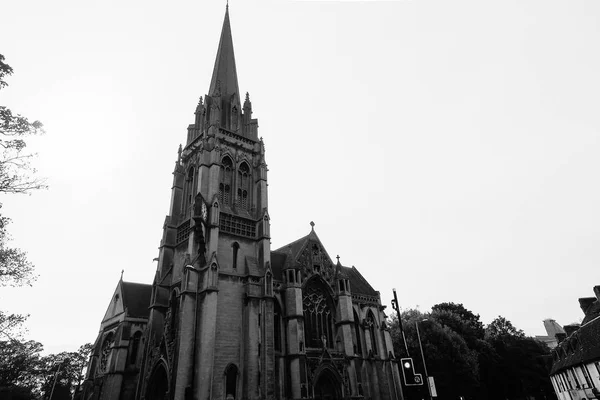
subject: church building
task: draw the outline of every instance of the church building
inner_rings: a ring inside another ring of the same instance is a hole
[[[258,120],[252,116],[252,105],[248,92],[241,98],[237,77],[229,14],[227,8],[208,94],[197,103],[194,122],[188,126],[185,146],[180,146],[174,168],[170,210],[164,221],[156,272],[152,285],[119,281],[101,325],[90,360],[82,393],[82,399],[104,400],[351,399],[402,400],[398,367],[380,296],[354,267],[347,267],[330,257],[311,223],[306,236],[275,250],[271,249],[266,157],[264,144],[258,133]]]

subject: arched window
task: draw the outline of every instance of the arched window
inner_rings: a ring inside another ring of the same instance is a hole
[[[237,395],[237,384],[238,370],[236,366],[231,363],[227,368],[225,372],[225,399],[231,399],[231,398],[235,399]]]
[[[113,332],[108,333],[103,342],[101,347],[100,362],[100,371],[105,373],[108,369],[109,361],[114,341],[114,336]]]
[[[129,363],[132,364],[136,364],[138,354],[139,350],[142,333],[141,331],[137,331],[133,336],[130,343],[129,359]]]
[[[230,205],[231,203],[231,192],[233,172],[233,164],[231,159],[227,156],[222,159],[222,168],[219,187],[219,200],[221,204]]]
[[[238,256],[239,244],[236,242],[235,241],[232,245],[232,268],[235,269],[237,268],[237,262]]]
[[[360,321],[358,315],[354,309],[353,311],[354,320],[355,340],[355,349],[354,347],[355,354],[362,356],[362,343],[361,334]]]
[[[335,336],[334,331],[334,313],[335,311],[331,297],[328,292],[326,283],[319,279],[311,279],[303,290],[303,307],[304,321],[305,341],[307,347],[320,348],[324,346],[331,349],[335,344],[333,340]]]
[[[376,329],[375,319],[373,313],[369,310],[367,317],[366,322],[370,335],[371,346],[372,352],[375,356],[377,353],[377,347],[375,333],[376,335]]]
[[[274,304],[274,345],[275,351],[282,351],[282,325],[281,327],[282,315],[281,309],[277,299],[275,299]]]
[[[247,163],[243,162],[240,166],[238,170],[238,181],[237,202],[237,206],[245,210],[249,209],[248,195],[250,188],[250,171],[249,167]]]

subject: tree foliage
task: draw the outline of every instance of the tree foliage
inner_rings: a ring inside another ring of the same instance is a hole
[[[1,398],[27,399],[44,397],[48,399],[52,392],[52,400],[70,399],[81,383],[84,377],[83,372],[93,345],[89,343],[81,346],[76,352],[64,352],[42,356],[43,347],[41,343],[33,341],[4,340],[0,342],[0,390]]]
[[[527,337],[503,317],[499,317],[485,328],[478,315],[465,308],[462,304],[448,303],[441,303],[432,307],[431,313],[422,313],[417,310],[407,310],[402,313],[402,322],[407,342],[408,350],[415,364],[415,369],[425,377],[425,373],[416,330],[418,324],[428,375],[434,377],[439,399],[457,399],[461,397],[468,399],[513,400],[534,396],[542,398],[546,395],[552,396],[552,389],[544,359],[549,353],[549,349],[542,343]],[[397,318],[392,317],[391,332],[396,354],[405,357],[406,352],[400,335]],[[425,387],[406,387],[407,399],[419,399],[428,397]]]
[[[27,151],[27,143],[26,139],[32,135],[43,133],[42,124],[38,121],[30,122],[26,117],[13,113],[7,106],[0,106],[0,193],[29,193],[33,190],[47,187],[43,180],[35,176],[36,171],[31,165],[31,161],[36,155]],[[28,260],[25,252],[9,245],[11,238],[7,230],[10,219],[0,214],[0,287],[30,285],[36,278],[33,264]],[[7,338],[13,339],[18,338],[23,323],[27,316],[15,314],[10,314],[0,311],[0,340]],[[8,85],[5,78],[13,74],[13,69],[5,61],[5,57],[0,53],[0,90]]]

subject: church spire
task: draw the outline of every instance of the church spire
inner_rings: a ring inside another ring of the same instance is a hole
[[[236,68],[230,23],[228,6],[227,4],[225,16],[218,49],[212,77],[208,94],[212,96],[217,95],[221,95],[225,99],[231,99],[236,104],[240,104],[240,100]],[[234,100],[230,96],[235,96]]]

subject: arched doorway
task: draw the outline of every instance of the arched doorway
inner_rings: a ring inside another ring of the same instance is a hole
[[[165,368],[162,363],[156,367],[149,380],[146,398],[148,400],[165,400],[168,389],[168,382],[167,373]]]
[[[329,369],[324,369],[319,375],[314,386],[314,399],[319,400],[341,400],[342,398],[341,385],[339,380],[335,374]]]

